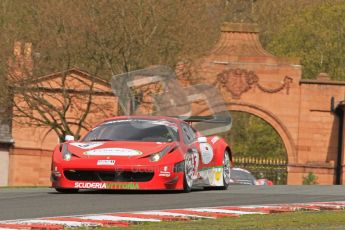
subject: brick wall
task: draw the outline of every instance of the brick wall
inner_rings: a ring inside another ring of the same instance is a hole
[[[50,176],[51,158],[52,151],[49,150],[33,149],[13,148],[10,154],[9,185],[21,186],[23,185],[47,186],[50,184],[49,178]]]

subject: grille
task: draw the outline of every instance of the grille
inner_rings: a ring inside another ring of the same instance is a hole
[[[76,181],[99,181],[120,182],[143,182],[150,181],[152,178],[154,174],[153,172],[143,172],[121,171],[91,171],[65,170],[64,173],[65,177],[69,180]]]

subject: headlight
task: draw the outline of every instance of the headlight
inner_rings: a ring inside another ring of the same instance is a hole
[[[66,144],[63,144],[62,149],[61,151],[63,160],[68,161],[72,158],[72,154],[68,151],[68,148]]]
[[[71,159],[72,155],[68,152],[67,151],[64,155],[63,153],[63,159],[67,161],[69,161]]]
[[[160,160],[170,149],[170,146],[165,147],[163,150],[162,150],[159,152],[155,153],[151,155],[150,154],[149,160],[152,162],[156,162]]]
[[[150,157],[150,161],[155,162],[159,160],[161,158],[160,153],[154,153],[156,154],[152,154]]]

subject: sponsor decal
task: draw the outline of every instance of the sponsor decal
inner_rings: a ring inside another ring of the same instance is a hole
[[[164,177],[170,177],[171,175],[171,174],[168,170],[168,166],[164,166],[163,168],[164,169],[160,171],[159,176]]]
[[[211,140],[212,144],[215,144],[220,138],[218,136],[214,136]]]
[[[74,188],[75,186],[75,188],[88,189],[92,188],[93,189],[104,189],[106,188],[106,184],[105,183],[93,182],[75,182]]]
[[[90,149],[100,146],[104,144],[104,142],[94,142],[84,143],[77,142],[73,143],[70,143],[70,145],[83,149]]]
[[[222,173],[218,171],[219,172],[215,172],[215,177],[216,181],[220,181],[222,174]]]
[[[140,187],[138,183],[108,183],[107,185],[106,183],[106,188],[109,189],[118,189],[133,190],[140,189]]]
[[[212,172],[211,170],[211,172],[207,172],[208,180],[210,184],[210,185],[214,185],[214,181],[213,177],[214,179],[214,174]]]
[[[142,154],[143,153],[137,150],[124,148],[103,148],[99,149],[91,150],[84,152],[85,155],[96,156],[137,156]]]
[[[159,176],[164,177],[170,177],[171,175],[171,173],[170,172],[160,171]]]
[[[115,165],[115,160],[98,160],[97,163],[97,165]]]
[[[134,189],[140,189],[140,187],[138,183],[109,183],[91,182],[75,182],[74,188],[87,189]]]
[[[214,177],[214,184],[218,186],[223,186],[223,168],[221,167],[214,167],[212,171],[213,171]]]
[[[205,180],[208,185],[213,186],[223,186],[223,182],[222,178],[223,174],[223,166],[215,166],[213,167],[205,168],[201,170],[200,171],[200,176]]]
[[[200,147],[202,162],[203,164],[207,164],[211,162],[213,158],[214,152],[213,154],[213,149],[211,145],[207,143],[200,143]]]

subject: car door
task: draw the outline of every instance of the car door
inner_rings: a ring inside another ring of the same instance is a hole
[[[181,124],[183,139],[184,143],[187,147],[188,154],[193,154],[194,163],[195,171],[194,179],[197,179],[199,175],[198,176],[198,172],[200,168],[200,153],[196,134],[191,128],[188,124],[184,123]]]
[[[206,137],[201,136],[201,134],[196,131],[193,127],[190,127],[190,131],[195,138],[196,140],[196,146],[198,150],[200,156],[199,169],[200,170],[214,166],[214,164],[215,152],[211,142],[207,141],[210,140]],[[199,137],[203,138],[202,139],[199,143],[198,138]]]

